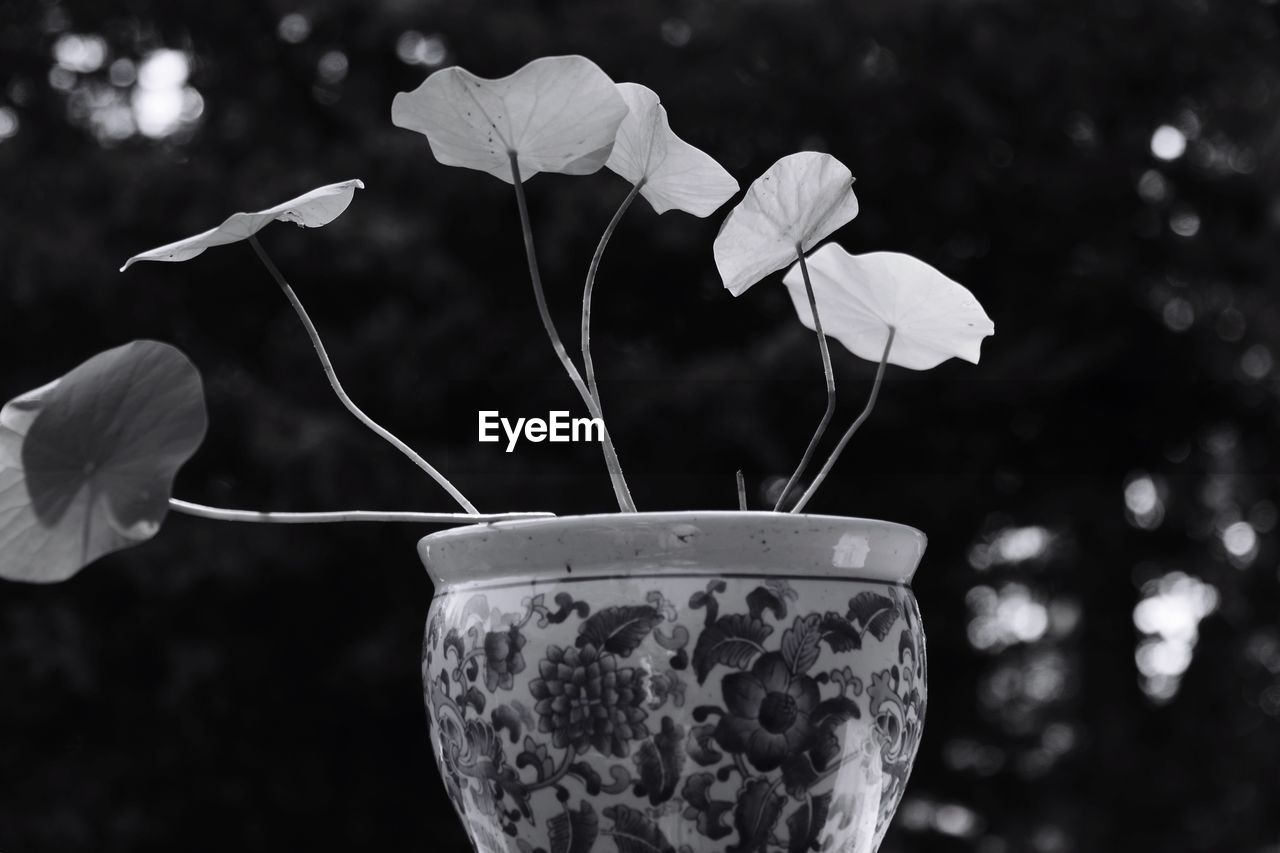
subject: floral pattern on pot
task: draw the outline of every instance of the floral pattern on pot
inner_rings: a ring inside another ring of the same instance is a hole
[[[923,638],[914,599],[906,587],[871,581],[648,577],[567,583],[553,596],[527,585],[443,592],[433,603],[424,648],[423,674],[435,753],[449,795],[479,853],[747,853],[874,852],[902,795],[921,735],[925,704]]]

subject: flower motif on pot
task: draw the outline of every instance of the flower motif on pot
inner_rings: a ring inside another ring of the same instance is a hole
[[[815,681],[805,673],[794,674],[778,652],[761,655],[749,672],[730,673],[722,681],[723,698],[728,713],[721,718],[715,733],[716,742],[730,753],[743,754],[757,770],[768,772],[777,768],[790,755],[808,750],[816,733],[810,719],[820,700],[819,690]]]
[[[478,779],[497,778],[505,759],[503,746],[491,724],[482,719],[468,719],[463,722],[460,741],[451,744],[454,763],[460,774]]]
[[[782,579],[728,579],[661,581],[620,603],[618,593],[588,580],[581,598],[567,592],[500,593],[499,610],[481,592],[449,594],[432,606],[424,668],[435,752],[449,794],[478,850],[565,853],[692,853],[710,848],[727,853],[874,849],[903,793],[920,735],[924,704],[924,661],[914,601],[896,588],[853,582],[847,608],[832,610],[831,592],[803,595]],[[592,607],[592,589],[610,598],[610,606]]]
[[[535,709],[539,717],[539,732],[552,734],[552,743],[559,749],[571,748],[580,755],[592,747],[604,754],[621,758],[627,756],[631,741],[649,737],[644,704],[647,698],[643,673],[633,668],[620,668],[614,655],[600,652],[589,643],[580,648],[549,646],[546,657],[539,664],[539,677],[531,682],[530,691],[537,702]]]
[[[485,686],[492,693],[500,688],[506,690],[513,689],[514,677],[525,670],[526,664],[522,651],[527,641],[523,634],[513,626],[505,630],[486,633],[484,641],[485,671]]]

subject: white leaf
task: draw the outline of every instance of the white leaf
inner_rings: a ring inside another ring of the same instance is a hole
[[[743,198],[727,217],[714,244],[714,256],[725,286],[736,297],[770,273],[783,268],[796,259],[798,245],[806,253],[835,230],[852,220],[858,214],[858,202],[851,189],[853,178],[848,168],[830,155],[812,152],[801,152],[781,158],[752,184]]]
[[[204,438],[206,424],[202,385],[197,369],[176,348],[152,341],[137,341],[96,355],[59,379],[10,401],[0,411],[0,578],[43,583],[66,580],[98,557],[152,538],[165,518],[174,476]]]
[[[542,171],[586,175],[602,168],[609,156],[620,124],[628,110],[611,79],[595,63],[578,55],[536,59],[506,77],[486,80],[456,66],[433,73],[415,91],[397,94],[392,105],[393,124],[426,135],[434,156],[441,164],[477,169],[512,183],[510,155],[516,153],[522,181]]]
[[[982,339],[994,333],[994,325],[972,293],[928,264],[909,255],[892,252],[875,252],[853,256],[835,243],[827,243],[806,259],[823,330],[859,357],[878,363],[882,357],[890,325],[896,332],[887,362],[915,370],[929,369],[952,356],[978,363]],[[799,317],[807,328],[815,328],[798,261],[783,278]]]
[[[284,203],[260,211],[234,213],[219,226],[196,235],[141,253],[130,258],[120,270],[126,270],[137,261],[184,261],[199,255],[209,248],[241,241],[255,234],[271,222],[277,220],[292,222],[302,227],[318,227],[328,224],[344,212],[353,198],[355,189],[364,189],[364,183],[357,179],[323,186]]]
[[[709,155],[677,137],[671,130],[666,112],[656,93],[644,86],[632,83],[619,83],[617,88],[630,111],[619,127],[615,144],[606,166],[633,184],[644,181],[640,193],[659,214],[674,208],[704,218],[723,204],[739,190],[738,182]]]

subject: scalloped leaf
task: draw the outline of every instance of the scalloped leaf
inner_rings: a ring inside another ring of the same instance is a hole
[[[351,203],[355,190],[365,188],[362,180],[354,179],[320,187],[276,206],[259,211],[234,213],[221,224],[204,232],[133,256],[121,268],[122,272],[138,261],[160,261],[175,262],[188,260],[201,254],[209,248],[245,240],[276,220],[291,222],[301,227],[312,228],[327,225],[343,213]]]
[[[740,295],[764,277],[796,260],[797,246],[806,253],[833,232],[853,219],[858,214],[858,202],[852,190],[853,177],[848,168],[831,155],[813,152],[800,152],[782,158],[752,183],[744,197],[728,215],[714,243],[714,257],[725,286],[734,296]]]
[[[611,153],[619,126],[629,111],[612,80],[593,62],[579,55],[537,58],[506,77],[486,80],[456,66],[432,73],[415,91],[396,94],[392,107],[392,121],[397,126],[424,134],[436,159],[442,164],[480,170],[513,184],[509,155],[516,154],[522,182],[542,171],[579,175],[592,173],[604,166]]]
[[[887,362],[914,370],[929,369],[954,356],[978,364],[982,339],[994,334],[994,324],[970,291],[926,263],[912,256],[894,252],[874,252],[855,256],[832,242],[809,255],[807,263],[824,332],[861,358],[878,363],[882,357],[890,325],[896,330]],[[809,329],[815,328],[798,263],[783,277],[800,320]]]
[[[826,641],[833,652],[842,653],[860,649],[862,644],[861,639],[861,632],[844,617],[834,612],[828,612],[822,616],[819,626],[822,640]]]
[[[589,802],[582,800],[577,811],[567,810],[547,821],[551,853],[590,853],[599,834],[599,818]]]
[[[158,531],[166,515],[173,479],[204,438],[207,424],[202,384],[198,370],[178,349],[160,342],[141,340],[95,355],[56,381],[14,399],[0,410],[0,577],[27,582],[56,582],[69,578],[100,556],[147,541]]]
[[[614,805],[604,809],[604,816],[614,822],[614,826],[607,834],[613,838],[620,853],[676,853],[674,848],[658,826],[641,812],[624,805]]]
[[[654,607],[646,605],[613,606],[597,612],[580,626],[576,646],[581,647],[590,644],[598,650],[628,657],[640,644],[653,628],[662,622],[663,617]]]
[[[784,630],[781,642],[781,653],[784,662],[793,675],[805,674],[817,661],[820,655],[820,644],[822,636],[819,626],[820,616],[816,613],[803,617],[796,617],[792,627]]]
[[[621,83],[616,87],[630,110],[618,129],[616,141],[606,166],[633,184],[643,181],[640,193],[659,215],[671,209],[678,209],[698,217],[706,217],[722,205],[738,191],[740,185],[714,158],[676,136],[670,127],[666,111],[656,93],[641,84]]]
[[[726,853],[757,853],[768,849],[769,841],[781,815],[786,799],[784,795],[776,793],[773,782],[767,778],[759,777],[747,782],[739,794],[734,816],[738,837],[737,843],[728,845]]]
[[[640,779],[647,792],[651,805],[657,806],[671,798],[680,781],[686,759],[684,744],[685,731],[669,716],[664,716],[660,731],[652,739],[642,743],[634,760],[638,768]]]
[[[703,683],[717,663],[744,670],[755,657],[764,651],[763,643],[773,632],[773,627],[756,618],[743,614],[732,614],[721,618],[703,630],[693,651],[693,664],[699,685]]]
[[[883,641],[898,617],[898,607],[892,598],[870,591],[864,591],[851,599],[849,603],[848,619],[858,625],[862,634],[870,632],[879,640]]]

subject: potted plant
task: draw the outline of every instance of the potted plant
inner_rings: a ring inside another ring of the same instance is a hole
[[[975,361],[993,326],[971,293],[920,260],[887,251],[854,256],[826,239],[859,212],[849,170],[831,155],[804,152],[784,157],[754,181],[726,218],[712,248],[726,287],[735,297],[780,269],[801,322],[815,332],[827,389],[827,408],[774,507],[751,511],[739,471],[737,509],[660,513],[637,511],[605,416],[590,347],[592,297],[601,260],[617,224],[639,196],[655,209],[709,216],[738,192],[738,183],[708,155],[675,136],[657,94],[635,83],[616,83],[585,57],[537,59],[505,78],[489,80],[449,67],[393,101],[393,123],[424,134],[438,162],[486,172],[513,185],[536,307],[556,355],[595,421],[619,512],[562,518],[543,512],[482,513],[430,463],[366,415],[347,394],[302,303],[255,235],[275,219],[318,228],[345,212],[361,181],[330,184],[266,210],[236,214],[208,231],[134,256],[127,261],[184,261],[220,244],[247,240],[300,318],[334,392],[351,413],[435,480],[463,512],[255,512],[204,506],[171,497],[173,478],[204,437],[206,417],[199,372],[179,350],[162,343],[138,340],[99,354],[57,380],[13,399],[0,410],[0,577],[46,583],[68,578],[99,557],[154,537],[169,510],[232,522],[303,523],[370,521],[452,525],[419,541],[419,553],[435,585],[421,660],[433,747],[450,799],[479,851],[662,853],[875,850],[900,799],[918,746],[925,709],[924,637],[909,583],[926,545],[922,532],[891,522],[811,515],[802,512],[874,405],[888,364],[923,370],[953,356]],[[589,263],[581,312],[581,372],[547,312],[523,185],[538,171],[584,176],[607,168],[631,184]],[[879,366],[868,402],[812,478],[808,475],[836,409],[828,336]]]

